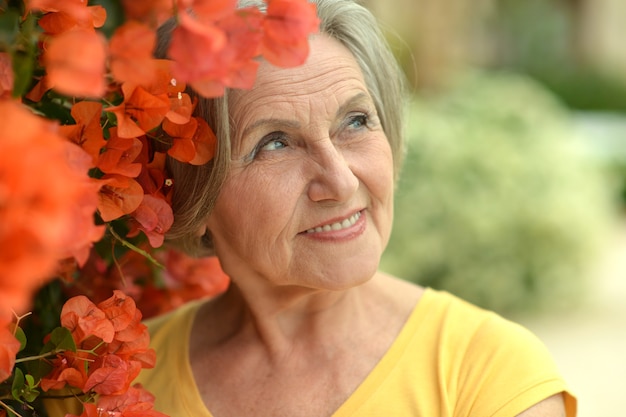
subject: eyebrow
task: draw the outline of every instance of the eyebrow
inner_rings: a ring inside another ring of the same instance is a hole
[[[300,123],[294,120],[271,118],[264,118],[256,121],[244,129],[241,137],[244,138],[248,136],[250,132],[251,132],[262,126],[269,125],[275,126],[277,128],[295,129],[300,127]],[[352,107],[357,104],[364,101],[371,100],[369,95],[364,92],[359,92],[346,101],[341,105],[339,107],[336,112],[335,117],[339,117],[346,112]]]

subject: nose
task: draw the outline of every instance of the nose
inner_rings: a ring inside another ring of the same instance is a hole
[[[341,202],[349,200],[357,190],[359,186],[359,180],[354,173],[344,154],[329,139],[317,144],[320,146],[310,153],[312,164],[312,168],[308,190],[308,195],[311,200],[316,202],[327,201],[337,201]]]

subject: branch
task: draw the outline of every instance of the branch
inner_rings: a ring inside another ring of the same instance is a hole
[[[127,247],[132,250],[142,255],[156,266],[162,269],[165,267],[146,251],[136,246],[120,236],[110,225],[107,225],[107,228],[114,238],[118,240],[122,245]]]

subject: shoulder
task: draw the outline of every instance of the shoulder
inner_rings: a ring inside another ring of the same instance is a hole
[[[202,304],[202,301],[191,301],[172,311],[143,321],[143,323],[147,326],[152,339],[161,334],[166,333],[183,331],[192,323],[197,311]]]
[[[455,399],[456,407],[469,415],[512,416],[521,413],[555,394],[566,392],[567,388],[548,349],[534,334],[525,328],[494,313],[475,306],[447,293],[428,289],[415,310],[422,322],[417,328],[421,341],[430,340],[432,352],[439,359],[437,364],[445,385]],[[576,401],[568,394],[564,395],[572,416]],[[555,401],[549,401],[547,405],[553,405]]]

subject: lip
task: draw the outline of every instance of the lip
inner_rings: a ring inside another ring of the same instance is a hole
[[[364,208],[360,210],[356,210],[350,214],[343,216],[330,219],[299,233],[299,235],[305,236],[315,240],[338,241],[351,239],[363,233],[366,227],[366,212]],[[335,223],[341,223],[355,216],[358,216],[353,224],[347,227],[344,227],[338,230],[332,229],[330,230],[310,231],[320,227],[329,226]]]

